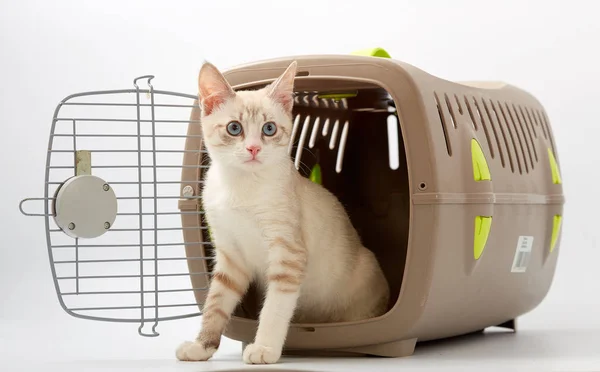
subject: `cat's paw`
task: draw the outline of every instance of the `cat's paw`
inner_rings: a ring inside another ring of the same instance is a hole
[[[256,344],[249,344],[245,349],[243,355],[243,359],[246,364],[272,364],[276,363],[279,359],[281,355],[281,350],[276,350],[273,348],[262,345]]]
[[[176,352],[176,356],[178,360],[183,361],[205,361],[211,358],[217,350],[216,348],[206,348],[198,342],[194,342],[186,341],[177,348]]]

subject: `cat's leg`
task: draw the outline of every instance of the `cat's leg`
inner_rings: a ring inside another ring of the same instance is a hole
[[[220,249],[216,249],[216,262],[203,310],[201,330],[194,342],[184,342],[176,351],[177,359],[185,361],[204,361],[212,357],[219,347],[222,334],[233,312],[248,288],[251,280],[251,274],[241,261],[239,255]]]
[[[279,360],[291,320],[296,306],[305,272],[307,260],[307,251],[302,245],[283,238],[276,238],[271,241],[269,249],[269,264],[267,274],[267,291],[260,315],[258,328],[254,343],[247,346],[244,351],[243,356],[244,362],[251,364],[268,364],[275,363]]]

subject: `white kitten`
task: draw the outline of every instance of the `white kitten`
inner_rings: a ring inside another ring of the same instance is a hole
[[[195,342],[186,342],[177,349],[177,357],[181,360],[208,360],[218,348],[222,333],[232,313],[253,281],[266,291],[255,341],[244,350],[243,358],[246,363],[276,363],[280,357],[291,319],[298,322],[329,322],[352,321],[378,316],[387,310],[389,291],[387,282],[374,255],[363,246],[342,205],[331,192],[298,174],[287,151],[292,129],[293,88],[297,65],[294,61],[274,83],[260,90],[235,92],[213,64],[204,63],[199,76],[199,95],[203,111],[201,120],[205,144],[211,158],[211,166],[207,173],[202,196],[206,215],[215,245],[216,263],[202,318],[202,328]]]

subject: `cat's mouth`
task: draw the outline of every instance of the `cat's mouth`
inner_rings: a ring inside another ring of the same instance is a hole
[[[256,158],[254,158],[244,161],[244,164],[261,164],[261,161]]]

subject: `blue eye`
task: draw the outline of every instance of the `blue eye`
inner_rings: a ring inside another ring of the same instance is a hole
[[[272,136],[277,132],[277,128],[275,123],[271,122],[268,122],[264,124],[262,128],[262,132],[267,136]]]
[[[240,123],[236,121],[233,121],[229,123],[226,128],[228,133],[233,136],[237,136],[241,134],[242,132],[242,127]]]

